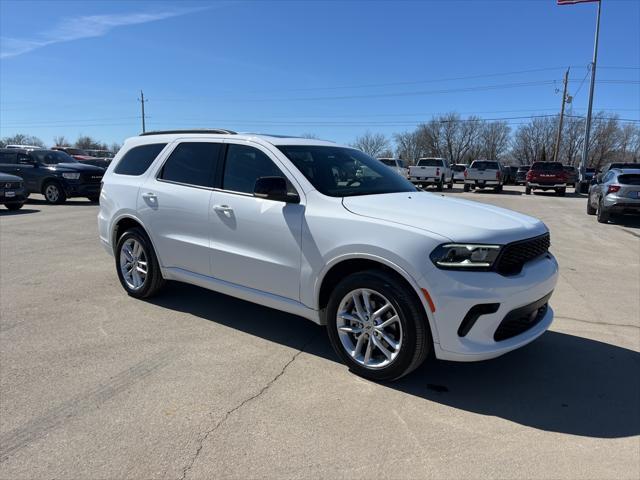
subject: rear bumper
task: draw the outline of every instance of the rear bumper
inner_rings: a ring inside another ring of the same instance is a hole
[[[409,179],[412,183],[417,184],[435,184],[439,183],[440,179],[441,178],[435,177],[422,177],[410,176]]]
[[[528,182],[527,185],[528,187],[538,189],[547,189],[562,188],[566,188],[567,184],[563,182],[561,183],[554,182],[552,183],[530,182]]]
[[[496,186],[500,185],[500,181],[496,180],[478,180],[466,179],[464,183],[467,184],[479,186]]]

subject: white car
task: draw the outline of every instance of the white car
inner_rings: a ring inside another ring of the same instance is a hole
[[[455,164],[451,166],[452,170],[454,184],[456,182],[460,182],[464,183],[465,177],[465,172],[467,168],[467,165],[463,164]]]
[[[378,158],[378,160],[394,171],[400,175],[404,178],[408,178],[409,170],[401,159],[389,158]]]
[[[438,191],[442,191],[444,184],[448,189],[452,189],[454,181],[453,174],[449,160],[442,158],[419,158],[415,165],[409,167],[409,180],[416,185],[425,186],[435,185]]]
[[[472,361],[496,357],[533,341],[547,330],[554,316],[547,302],[557,282],[558,266],[549,249],[549,231],[538,219],[497,207],[423,192],[376,160],[359,151],[325,141],[209,130],[148,133],[127,140],[112,162],[103,178],[98,219],[100,241],[114,258],[117,274],[126,293],[140,299],[156,294],[166,279],[186,282],[300,316],[327,327],[329,338],[340,358],[356,373],[375,380],[397,379],[419,366],[431,351],[441,360]]]

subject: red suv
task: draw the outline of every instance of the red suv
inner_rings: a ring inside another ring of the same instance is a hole
[[[568,180],[568,176],[560,162],[535,162],[527,173],[526,178],[526,183],[525,194],[530,194],[532,190],[555,190],[559,196],[564,196],[566,192],[566,184]]]

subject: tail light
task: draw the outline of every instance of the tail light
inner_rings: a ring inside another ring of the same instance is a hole
[[[440,170],[438,167],[436,170],[436,176],[439,176],[440,174]]]
[[[528,181],[532,180],[533,176],[533,172],[530,170],[529,170],[526,175],[526,177],[527,181]]]
[[[464,177],[467,178],[468,174],[466,167],[463,172]]]
[[[619,191],[621,187],[620,185],[611,185],[608,187],[607,194],[607,195],[611,193],[615,193]]]
[[[498,181],[501,177],[501,173],[499,169],[497,172],[496,170],[496,178]]]

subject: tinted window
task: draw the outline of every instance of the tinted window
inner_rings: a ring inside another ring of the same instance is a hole
[[[408,181],[381,163],[358,150],[343,147],[323,146],[310,146],[299,145],[295,146],[282,146],[278,147],[291,161],[318,191],[326,195],[338,197],[401,192],[415,192],[416,188]]]
[[[480,169],[499,169],[498,163],[497,162],[489,161],[474,161],[471,166],[471,168]]]
[[[31,156],[41,163],[49,165],[53,165],[61,163],[79,163],[66,153],[61,151],[51,150],[35,150],[31,152]]]
[[[576,171],[575,167],[571,166],[564,166],[564,171],[567,172],[572,173]]]
[[[396,165],[395,161],[394,160],[390,160],[382,159],[384,160],[379,160],[386,165],[391,167],[395,167]]]
[[[530,168],[530,166],[520,166],[522,167],[518,167],[518,171],[521,172],[527,172]]]
[[[461,172],[465,170],[467,168],[463,165],[453,165],[452,170],[456,172]]]
[[[554,172],[563,171],[563,167],[562,164],[555,162],[539,162],[541,163],[536,163],[532,165],[532,170],[539,171],[550,172]]]
[[[0,152],[0,163],[7,164],[13,164],[17,163],[17,156],[15,152]]]
[[[234,144],[230,144],[228,148],[225,163],[222,189],[231,191],[249,193],[253,194],[256,181],[259,177],[270,176],[284,176],[272,160],[260,151],[252,147]]]
[[[621,175],[618,177],[618,181],[620,184],[629,185],[640,186],[640,174],[624,174],[626,175]]]
[[[166,143],[160,144],[152,144],[135,147],[129,150],[120,160],[114,171],[115,174],[130,175],[142,175],[148,169],[151,164],[166,145]]]
[[[417,165],[418,166],[439,167],[443,167],[443,162],[442,160],[434,159],[419,159]]]
[[[205,142],[185,142],[178,145],[171,154],[163,167],[159,177],[164,180],[192,185],[203,186],[213,186],[213,173],[215,172],[222,144]]]

